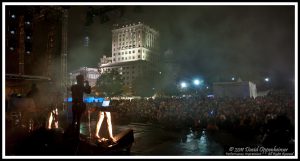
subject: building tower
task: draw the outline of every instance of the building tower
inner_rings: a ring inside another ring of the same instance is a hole
[[[129,24],[120,26],[115,23],[114,28],[112,31],[112,57],[108,57],[104,56],[101,60],[99,64],[99,69],[100,73],[114,69],[117,69],[123,77],[125,81],[125,85],[132,87],[134,79],[140,74],[146,70],[151,70],[155,68],[155,64],[159,61],[158,44],[159,32],[148,26],[140,22],[137,23]],[[111,62],[105,61],[111,58]]]

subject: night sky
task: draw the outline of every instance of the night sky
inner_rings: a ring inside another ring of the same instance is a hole
[[[73,70],[81,66],[96,67],[102,55],[111,56],[111,33],[112,25],[116,23],[131,22],[136,22],[140,21],[159,31],[160,35],[160,53],[168,57],[174,57],[170,60],[176,68],[173,68],[183,77],[190,77],[199,76],[210,81],[230,80],[232,76],[240,77],[244,80],[248,80],[256,82],[262,80],[267,76],[273,80],[282,83],[294,82],[295,76],[295,37],[294,6],[194,6],[126,6],[123,17],[112,18],[107,23],[100,23],[99,17],[94,17],[94,23],[85,28],[85,19],[88,6],[81,6],[71,7],[69,18],[69,70]],[[83,41],[85,33],[90,36],[90,46],[87,48],[83,46]]]

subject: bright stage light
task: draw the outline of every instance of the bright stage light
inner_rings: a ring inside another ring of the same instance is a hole
[[[268,82],[269,82],[269,78],[265,78],[265,81]]]
[[[200,82],[197,78],[195,81],[194,79],[194,84],[197,85],[201,84],[200,83]]]
[[[181,88],[186,88],[187,87],[187,83],[183,82],[181,84]]]

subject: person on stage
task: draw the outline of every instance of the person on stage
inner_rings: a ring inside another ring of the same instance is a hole
[[[115,143],[116,143],[116,139],[113,136],[112,128],[111,117],[111,113],[108,111],[100,111],[99,114],[98,121],[96,127],[95,136],[97,139],[101,139],[100,135],[99,137],[99,132],[101,128],[101,126],[105,116],[107,117],[107,124],[110,140]],[[105,101],[106,99],[106,101],[110,99],[106,98]]]

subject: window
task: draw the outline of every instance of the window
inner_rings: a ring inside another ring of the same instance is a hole
[[[138,50],[138,54],[139,53],[142,51]]]
[[[133,50],[133,53],[135,53],[135,50]]]
[[[129,51],[129,54],[131,54],[131,51]]]
[[[120,53],[117,54],[120,55]]]
[[[135,59],[134,55],[133,58],[134,59]]]
[[[139,58],[142,56],[138,55],[138,59]]]

